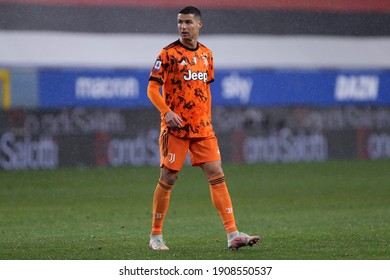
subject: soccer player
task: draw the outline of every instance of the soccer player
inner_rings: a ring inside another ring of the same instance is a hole
[[[151,71],[147,92],[149,98],[161,114],[161,132],[159,141],[160,151],[160,177],[154,193],[153,204],[153,216],[149,247],[153,250],[169,250],[163,239],[162,230],[164,220],[169,206],[170,194],[188,153],[190,151],[190,159],[193,166],[200,166],[207,178],[209,183],[212,202],[219,213],[226,231],[228,248],[236,250],[240,247],[259,243],[260,238],[239,232],[236,225],[231,200],[226,184],[217,140],[213,130],[211,119],[211,99],[210,84],[214,79],[213,57],[211,50],[197,41],[202,24],[201,13],[197,8],[190,6],[181,10],[177,17],[177,24],[180,38],[161,50]],[[162,86],[162,95],[159,93]]]

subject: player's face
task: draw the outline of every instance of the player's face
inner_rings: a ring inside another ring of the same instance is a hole
[[[192,14],[178,14],[177,22],[178,24],[178,31],[182,39],[185,41],[197,40],[199,33],[199,31],[202,25],[202,21],[200,20]]]

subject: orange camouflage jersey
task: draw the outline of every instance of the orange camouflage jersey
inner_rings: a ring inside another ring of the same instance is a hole
[[[156,81],[162,85],[162,93],[164,101],[170,109],[180,116],[183,121],[182,127],[177,129],[171,129],[170,133],[181,138],[187,138],[206,137],[214,135],[211,119],[211,100],[210,83],[214,81],[214,72],[212,52],[206,47],[199,43],[197,49],[190,49],[186,47],[178,40],[162,49],[151,72],[149,80]],[[162,114],[161,118],[162,131],[167,128],[164,116]]]

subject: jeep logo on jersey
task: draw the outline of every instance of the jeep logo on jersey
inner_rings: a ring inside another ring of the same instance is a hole
[[[204,80],[202,81],[206,83],[207,79],[207,72],[193,72],[190,70],[188,70],[188,74],[187,76],[185,75],[183,76],[186,81],[192,80],[196,81],[197,80]]]

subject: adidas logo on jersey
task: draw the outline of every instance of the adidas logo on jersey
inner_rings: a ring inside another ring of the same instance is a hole
[[[204,80],[202,81],[206,83],[207,81],[207,72],[193,72],[190,70],[188,70],[188,74],[186,77],[185,73],[183,77],[185,81],[195,80],[193,81],[200,80]]]

